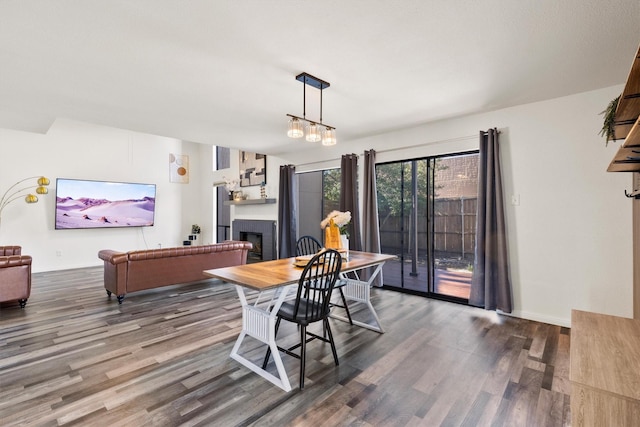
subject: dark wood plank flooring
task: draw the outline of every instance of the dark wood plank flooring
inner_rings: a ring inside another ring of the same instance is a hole
[[[33,274],[33,292],[25,310],[12,303],[0,305],[0,424],[7,426],[21,425],[162,426],[246,426],[250,425],[335,426],[569,426],[569,329],[500,315],[469,307],[385,290],[373,289],[373,302],[387,332],[382,334],[331,320],[341,365],[334,366],[329,345],[316,341],[309,343],[305,389],[285,393],[228,357],[241,326],[241,312],[234,287],[214,281],[129,294],[122,305],[107,297],[102,285],[102,267]],[[297,384],[298,360],[282,355],[292,384]],[[284,322],[278,341],[294,341],[298,331]],[[250,343],[245,354],[259,360],[265,352],[262,346]]]

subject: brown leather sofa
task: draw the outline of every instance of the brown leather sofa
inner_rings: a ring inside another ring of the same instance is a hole
[[[227,241],[222,243],[199,246],[192,246],[123,252],[119,252],[112,250],[100,250],[97,256],[104,261],[104,286],[109,297],[112,293],[116,295],[120,304],[127,293],[170,285],[186,283],[211,279],[203,275],[203,270],[245,264],[248,252],[252,247],[252,243],[241,241]]]
[[[21,246],[0,246],[0,302],[14,301],[18,301],[21,308],[25,307],[31,291],[31,271],[32,257],[30,256],[21,254]]]

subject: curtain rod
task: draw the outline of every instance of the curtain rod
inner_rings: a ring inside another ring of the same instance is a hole
[[[421,147],[430,145],[443,143],[447,142],[451,142],[467,140],[476,139],[478,138],[478,134],[470,135],[458,137],[447,139],[433,141],[406,146],[396,148],[392,148],[383,150],[376,150],[376,153],[381,153],[390,152]]]
[[[470,135],[447,139],[439,140],[407,146],[400,147],[387,149],[383,150],[374,150],[378,153],[383,153],[396,151],[415,148],[436,144],[474,139],[478,139],[478,134]],[[334,158],[311,162],[296,164],[297,167],[317,164],[339,160],[341,160],[341,156],[340,158]]]

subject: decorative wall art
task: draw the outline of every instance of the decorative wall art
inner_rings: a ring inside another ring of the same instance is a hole
[[[240,155],[239,167],[240,173],[240,186],[243,187],[261,185],[266,182],[266,155],[262,154],[253,153],[245,151],[240,151],[239,155]]]
[[[170,182],[177,183],[189,183],[189,160],[188,155],[183,155],[173,154],[169,153],[170,178]]]

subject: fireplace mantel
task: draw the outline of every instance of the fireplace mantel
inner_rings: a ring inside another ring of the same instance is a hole
[[[267,204],[275,204],[277,199],[273,198],[261,198],[259,199],[255,199],[233,200],[228,200],[224,201],[224,205],[244,205]]]

